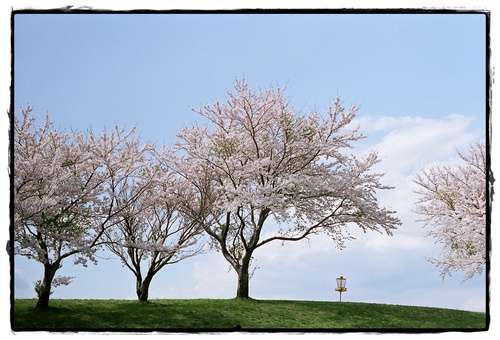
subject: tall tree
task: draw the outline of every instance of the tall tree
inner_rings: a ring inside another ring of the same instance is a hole
[[[442,279],[456,271],[464,271],[464,281],[482,273],[486,262],[486,212],[487,190],[487,172],[486,150],[484,142],[477,141],[470,146],[467,154],[458,152],[460,163],[449,165],[433,166],[421,171],[415,175],[414,182],[420,187],[416,192],[419,196],[416,205],[415,211],[423,217],[419,220],[426,226],[431,228],[427,235],[443,245],[441,253],[439,258],[428,257],[429,261],[441,269],[441,275]]]
[[[22,110],[22,119],[14,118],[13,176],[14,218],[13,224],[14,234],[14,253],[40,262],[44,268],[44,278],[36,286],[38,297],[37,307],[48,308],[51,288],[61,284],[70,284],[71,277],[55,277],[56,272],[61,268],[63,260],[73,256],[75,264],[86,265],[89,259],[95,263],[95,253],[102,244],[103,233],[116,222],[116,216],[139,197],[141,190],[137,190],[136,194],[117,204],[117,200],[128,187],[131,180],[145,165],[151,145],[141,146],[140,140],[133,137],[134,129],[128,132],[123,129],[116,128],[110,133],[104,132],[98,136],[89,131],[85,134],[73,131],[69,132],[56,131],[48,115],[41,126],[36,126],[36,119],[32,114],[32,108],[28,106]]]
[[[346,225],[354,223],[364,230],[385,231],[389,236],[400,223],[392,212],[380,207],[377,202],[376,191],[391,188],[380,183],[381,174],[370,172],[371,167],[379,161],[374,151],[363,157],[356,157],[351,151],[352,143],[365,137],[358,133],[358,129],[350,127],[358,109],[354,107],[345,110],[338,97],[323,115],[315,111],[309,114],[299,114],[284,96],[285,88],[280,88],[255,91],[250,88],[245,79],[235,81],[235,91],[227,93],[227,103],[216,101],[194,111],[209,120],[206,127],[184,127],[178,134],[180,140],[177,145],[183,158],[179,168],[197,192],[197,218],[212,239],[214,245],[222,254],[238,274],[237,298],[248,298],[251,261],[255,250],[272,241],[297,241],[314,234],[327,234],[335,241],[338,247],[343,247],[345,240],[352,238],[347,231]],[[263,228],[271,217],[278,222],[279,228],[275,230]]]
[[[144,302],[148,300],[150,285],[155,275],[164,267],[169,264],[173,264],[190,257],[200,254],[203,250],[203,243],[199,242],[203,231],[196,222],[185,213],[186,204],[191,204],[189,189],[184,183],[183,178],[177,176],[169,169],[161,166],[160,163],[151,163],[150,168],[142,173],[148,182],[150,178],[154,178],[153,183],[130,205],[117,216],[119,222],[106,233],[106,246],[112,253],[116,254],[127,268],[132,271],[136,279],[136,293],[139,301]],[[130,192],[123,192],[123,201],[127,201],[128,196],[135,195],[135,190],[141,190],[143,186],[139,180],[137,185],[130,188]],[[164,160],[169,164],[172,160],[172,156],[169,152]]]

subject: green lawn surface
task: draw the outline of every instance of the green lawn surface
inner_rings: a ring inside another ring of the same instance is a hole
[[[12,306],[11,325],[13,331],[96,331],[100,332],[129,331],[149,332],[154,331],[178,332],[249,331],[281,332],[310,331],[338,332],[353,331],[404,331],[417,332],[462,330],[469,331],[483,331],[489,328],[487,313],[437,308],[367,303],[339,302],[262,300],[249,299],[245,300],[231,299],[205,299],[153,300],[143,303],[131,300],[67,300],[51,299],[49,309],[41,310],[35,308],[36,299],[15,299]]]

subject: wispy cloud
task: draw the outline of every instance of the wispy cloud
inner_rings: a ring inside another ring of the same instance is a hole
[[[397,234],[392,237],[387,237],[384,235],[377,235],[377,237],[373,237],[366,241],[364,245],[368,251],[373,252],[385,252],[389,251],[398,253],[402,250],[420,250],[423,252],[428,251],[430,247],[428,242],[421,237],[403,234]]]
[[[34,296],[34,290],[32,290],[32,286],[25,277],[24,273],[19,269],[15,268],[14,271],[14,277],[15,289],[18,290],[25,292],[28,291],[32,292]]]

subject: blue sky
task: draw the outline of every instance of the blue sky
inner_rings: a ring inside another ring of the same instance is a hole
[[[327,237],[315,237],[308,241],[268,245],[255,252],[257,270],[250,283],[250,296],[260,299],[288,299],[338,301],[338,293],[334,292],[335,276],[346,276],[348,292],[342,296],[345,301],[368,302],[439,307],[485,311],[485,274],[461,284],[461,272],[441,281],[439,270],[424,260],[425,256],[438,254],[441,247],[423,236],[425,232],[410,209],[415,200],[411,174],[434,162],[456,161],[455,149],[463,150],[473,139],[484,138],[486,117],[486,17],[481,14],[317,14],[187,15],[175,14],[149,15],[127,14],[62,15],[18,14],[15,18],[14,44],[15,114],[29,102],[39,117],[49,114],[58,127],[99,130],[117,125],[136,126],[142,137],[160,145],[173,143],[176,132],[185,124],[203,121],[190,110],[215,99],[224,99],[226,90],[231,89],[235,79],[244,76],[254,88],[287,84],[287,94],[298,109],[323,108],[338,94],[346,105],[360,104],[359,121],[368,138],[357,145],[360,153],[376,147],[382,159],[376,170],[385,172],[384,183],[396,187],[393,191],[379,195],[382,204],[397,211],[403,223],[393,237],[351,230],[359,239],[347,243],[347,248],[340,252]],[[236,276],[220,253],[212,253],[198,256],[163,269],[153,280],[149,298],[233,298],[236,290]],[[72,285],[56,288],[52,298],[92,298],[135,299],[135,277],[116,260],[103,260],[85,269],[66,260],[59,274],[76,277]],[[15,256],[15,298],[34,297],[33,282],[42,277],[42,265]]]

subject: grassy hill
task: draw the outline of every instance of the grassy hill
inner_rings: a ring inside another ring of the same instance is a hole
[[[367,303],[301,301],[197,299],[173,300],[154,300],[144,303],[128,300],[51,300],[49,309],[44,311],[35,310],[36,300],[18,299],[13,302],[12,327],[14,331],[46,330],[57,331],[79,330],[92,331],[180,331],[184,332],[199,331],[270,331],[312,331],[343,332],[351,330],[386,331],[409,331],[414,332],[434,330],[440,331],[455,330],[487,330],[487,315],[484,313],[447,309]]]

